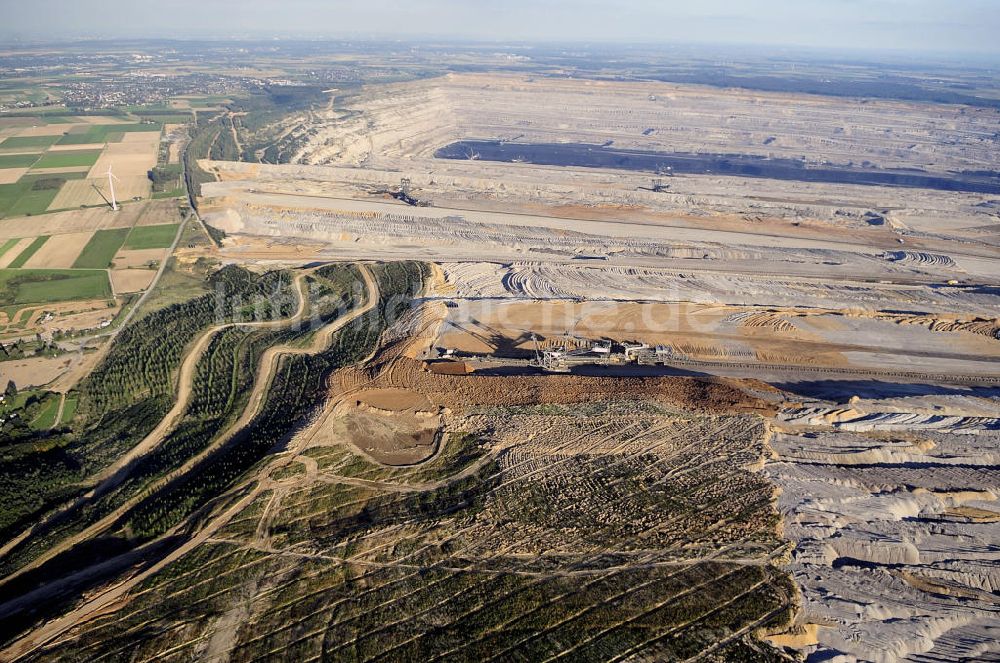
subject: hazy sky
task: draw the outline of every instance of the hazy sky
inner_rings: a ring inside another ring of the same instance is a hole
[[[615,41],[619,42],[752,44],[848,49],[875,48],[1000,55],[1000,0],[411,0],[407,2],[373,0],[0,0],[0,32],[36,37],[44,35],[185,36],[300,33],[364,37],[440,37],[506,41]]]

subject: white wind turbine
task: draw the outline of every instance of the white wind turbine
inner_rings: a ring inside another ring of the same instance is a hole
[[[118,210],[118,205],[116,199],[114,185],[114,181],[121,181],[118,177],[112,173],[112,168],[110,163],[107,172],[111,197],[111,204],[113,212]]]

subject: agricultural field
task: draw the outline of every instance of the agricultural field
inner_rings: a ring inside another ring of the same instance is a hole
[[[85,232],[69,233],[51,237],[21,266],[29,268],[65,268],[76,267],[75,261],[80,252],[81,247],[87,244],[92,237],[92,232]]]
[[[161,264],[168,258],[168,249],[178,231],[181,218],[176,204],[171,200],[143,202],[125,206],[117,213],[101,207],[34,217],[11,218],[0,223],[0,269],[4,274],[4,312],[0,317],[0,338],[18,335],[42,334],[49,338],[56,330],[97,331],[129,306],[137,293],[144,292],[153,281]],[[148,248],[133,249],[124,246],[133,230],[137,231],[137,244]],[[63,368],[71,371],[79,363],[75,360]]]
[[[0,216],[9,217],[43,214],[47,210],[63,186],[74,180],[80,180],[85,176],[85,172],[56,172],[32,173],[26,171],[14,182],[0,185]]]
[[[40,236],[33,239],[7,266],[11,268],[20,268],[24,266],[26,262],[32,258],[46,243],[50,238],[50,236]]]
[[[131,250],[156,249],[169,247],[177,233],[177,224],[163,224],[165,225],[137,226],[132,229],[124,243],[124,248]]]
[[[46,399],[40,410],[31,420],[30,425],[37,430],[46,431],[54,427],[57,422],[58,413],[61,399],[61,395],[55,395]]]
[[[12,216],[28,216],[44,212],[53,199],[59,187],[49,187],[47,182],[55,182],[61,185],[64,180],[54,179],[34,184],[18,198],[16,202],[8,208],[7,212]]]
[[[5,423],[12,421],[19,420],[25,424],[32,430],[42,432],[52,429],[57,423],[57,417],[63,395],[39,390],[18,390],[15,394],[7,393],[0,405],[0,418]]]
[[[126,228],[101,230],[94,233],[72,265],[75,268],[92,268],[103,269],[110,266],[115,255],[122,246],[131,231]]]
[[[175,142],[170,145],[166,164],[160,163],[150,171],[152,186],[153,198],[162,198],[177,197],[183,195],[184,191],[183,187],[182,168],[178,161],[179,155],[176,148],[177,143]]]
[[[67,425],[71,423],[74,417],[78,403],[78,397],[74,394],[66,395],[63,407],[62,417],[58,423],[61,425]]]
[[[81,125],[70,130],[56,142],[60,145],[95,144],[120,142],[125,139],[125,134],[135,132],[159,132],[163,125],[155,122],[145,122],[147,123],[96,125]]]
[[[60,382],[68,372],[72,372],[74,365],[79,365],[79,359],[58,350],[47,349],[27,358],[8,358],[4,360],[2,368],[4,379],[14,383],[20,389],[60,388]]]
[[[34,163],[33,168],[37,170],[55,168],[80,167],[88,167],[94,165],[101,153],[101,150],[68,150],[66,151],[50,152],[41,157],[38,161]]]
[[[207,110],[218,109],[222,107],[226,104],[232,102],[232,98],[222,95],[184,95],[172,101],[173,108],[184,108],[202,110]]]
[[[12,249],[19,243],[19,238],[10,238],[3,242],[0,246],[0,259],[2,259],[5,254]]]
[[[14,304],[32,304],[94,299],[110,299],[112,295],[107,272],[100,270],[13,269],[12,269],[0,269],[0,305],[7,306]]]
[[[116,269],[111,271],[109,275],[115,293],[120,295],[141,292],[147,289],[154,280],[156,272],[154,268],[138,269]]]
[[[0,154],[0,169],[31,167],[39,158],[37,154]]]
[[[14,105],[26,103],[37,104],[55,103],[60,100],[61,96],[57,88],[50,86],[40,86],[28,81],[15,80],[4,80],[0,86],[0,105]]]
[[[0,150],[9,150],[29,148],[46,148],[53,144],[58,140],[58,136],[16,136],[4,139],[0,144]]]
[[[121,202],[152,197],[152,186],[148,173],[156,166],[161,150],[168,157],[168,150],[159,148],[164,124],[159,120],[141,117],[135,122],[97,116],[69,117],[40,116],[31,120],[42,123],[5,129],[0,144],[0,218],[42,214],[46,212],[109,204],[110,196],[106,172],[110,166],[117,176],[116,196]],[[176,175],[172,190],[159,192],[177,196]],[[167,118],[183,122],[190,118]]]

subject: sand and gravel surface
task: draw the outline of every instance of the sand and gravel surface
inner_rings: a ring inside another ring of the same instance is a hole
[[[114,269],[109,272],[112,286],[116,295],[143,291],[149,286],[156,274],[156,270],[152,269],[147,269],[137,268],[135,269]]]
[[[830,431],[828,426],[777,435],[770,442],[775,454],[764,470],[781,489],[778,506],[784,517],[784,533],[796,544],[790,568],[803,593],[802,624],[814,624],[815,639],[804,648],[818,659],[840,653],[862,660],[939,662],[963,660],[991,660],[1000,655],[1000,630],[996,622],[997,592],[1000,587],[1000,559],[994,545],[1000,535],[1000,473],[997,449],[1000,438],[1000,423],[995,418],[989,429],[970,434],[959,420],[947,428],[920,430],[911,416],[911,423],[894,433]]]
[[[21,389],[48,385],[65,372],[72,363],[71,358],[64,356],[56,357],[42,357],[0,362],[0,372],[6,385],[6,380],[11,380]]]
[[[153,262],[159,262],[163,260],[167,257],[168,251],[164,249],[131,249],[127,250],[119,250],[113,260],[114,267],[118,269],[144,267]]]
[[[0,225],[0,239],[42,235],[54,235],[103,229],[130,227],[140,212],[140,205],[125,205],[116,213],[105,207],[98,207],[4,220]]]

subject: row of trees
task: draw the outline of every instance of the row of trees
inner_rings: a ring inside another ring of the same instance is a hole
[[[8,536],[52,508],[80,492],[85,478],[108,466],[150,432],[162,419],[174,401],[175,377],[185,349],[200,332],[220,319],[231,320],[238,309],[243,319],[254,319],[264,307],[248,306],[248,302],[268,300],[268,315],[287,316],[293,312],[297,301],[289,272],[275,272],[259,276],[237,266],[227,266],[208,279],[214,292],[163,308],[138,319],[120,332],[102,363],[78,386],[79,402],[73,426],[50,433],[26,430],[19,444],[3,446],[0,457],[0,538]],[[0,572],[16,566],[60,537],[77,530],[107,510],[97,506],[87,513],[61,519],[58,530],[44,528],[0,563]]]
[[[55,356],[63,352],[61,348],[51,340],[43,338],[40,334],[36,334],[36,338],[32,341],[18,340],[6,345],[0,344],[0,361],[11,359],[18,359],[37,356]]]
[[[285,355],[270,385],[260,414],[228,444],[208,458],[201,465],[146,500],[131,513],[123,524],[132,535],[144,540],[161,534],[230,486],[241,476],[268,455],[269,451],[283,444],[325,398],[327,378],[334,369],[360,361],[374,348],[388,320],[398,315],[400,309],[409,305],[409,298],[420,290],[428,268],[420,263],[410,262],[375,266],[376,278],[380,285],[380,304],[366,315],[356,319],[340,331],[328,349],[314,355]],[[321,277],[342,287],[353,284],[353,274],[337,272],[345,267],[332,266],[320,271]]]

